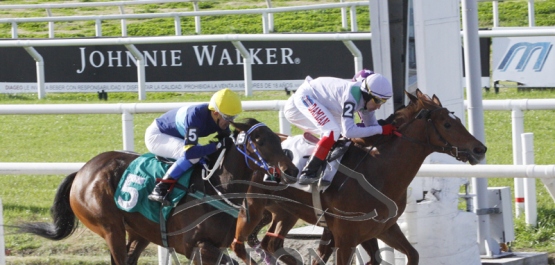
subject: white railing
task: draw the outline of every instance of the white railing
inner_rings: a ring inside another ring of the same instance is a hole
[[[134,151],[134,134],[133,130],[134,126],[134,114],[147,113],[161,113],[175,108],[199,103],[190,103],[129,103],[107,104],[40,104],[40,109],[35,105],[0,105],[0,115],[37,115],[60,114],[122,114],[122,122],[123,150]],[[519,100],[483,100],[483,109],[489,111],[512,111],[512,129],[514,164],[518,165],[522,164],[522,153],[520,136],[524,131],[524,118],[523,111],[530,110],[555,110],[555,99],[523,99]],[[291,134],[291,125],[285,118],[282,112],[286,100],[273,100],[269,101],[243,101],[243,109],[246,111],[279,111],[278,115],[279,119],[279,132],[285,134]],[[3,170],[13,170],[22,173],[35,167],[28,166],[35,163],[25,163],[28,167],[17,167],[9,168],[3,167]],[[522,174],[521,170],[515,168],[515,174]],[[492,174],[498,177],[498,175],[493,172],[485,174],[487,175]],[[0,175],[5,174],[4,171],[0,170]],[[457,166],[450,165],[448,166],[455,168]],[[499,168],[500,172],[506,172]],[[38,164],[43,166],[47,164]],[[55,170],[49,169],[45,168],[45,170]],[[20,164],[12,164],[15,166]]]
[[[200,103],[198,102],[190,103],[130,103],[108,104],[41,104],[39,109],[36,105],[0,105],[0,115],[59,114],[122,114],[122,122],[123,150],[134,151],[134,134],[133,130],[134,126],[133,122],[134,118],[133,114],[142,113],[162,113],[178,107],[187,106]],[[275,100],[273,101],[243,101],[242,106],[245,111],[281,111],[285,103],[285,100]],[[280,133],[290,134],[290,125],[281,113],[279,116],[280,129]]]
[[[0,19],[0,23],[11,23],[11,38],[18,38],[18,23],[41,22],[48,22],[49,30],[49,38],[55,38],[54,26],[54,22],[80,21],[95,21],[95,37],[102,37],[102,22],[108,20],[121,20],[121,28],[122,36],[127,36],[127,19],[135,19],[174,18],[175,35],[179,36],[182,35],[181,24],[181,18],[186,17],[195,17],[195,30],[196,34],[201,34],[201,22],[200,17],[207,16],[240,15],[248,15],[259,14],[262,18],[262,29],[264,34],[268,34],[274,30],[273,13],[293,12],[313,10],[342,8],[342,27],[346,29],[346,9],[349,8],[352,32],[358,32],[356,16],[356,6],[369,6],[369,1],[353,2],[348,2],[325,4],[284,7],[271,7],[271,1],[268,2],[268,8],[233,10],[225,10],[203,11],[198,10],[198,1],[187,1],[193,3],[195,11],[189,12],[152,13],[134,14],[124,14],[123,6],[152,3],[179,2],[177,1],[154,1],[109,2],[58,4],[11,5],[0,5],[0,9],[42,8],[47,10],[48,17],[10,18],[6,18]],[[118,6],[120,10],[120,14],[108,15],[65,16],[51,16],[50,10],[56,8],[67,8],[90,7],[92,6],[96,7],[107,6]]]

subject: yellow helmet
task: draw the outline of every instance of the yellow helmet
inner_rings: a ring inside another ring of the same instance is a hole
[[[228,88],[226,88],[216,92],[211,98],[208,108],[221,114],[224,119],[228,121],[233,121],[237,115],[242,112],[242,106],[241,101],[238,95],[234,92]]]

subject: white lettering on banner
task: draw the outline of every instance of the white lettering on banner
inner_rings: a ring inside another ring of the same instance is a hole
[[[219,55],[218,65],[243,65],[243,60],[240,51],[236,49],[236,61],[233,63],[230,53],[227,49],[222,49],[220,53],[218,50],[218,45],[212,45],[210,49],[207,44],[201,47],[197,46],[193,46],[197,61],[199,66],[203,66],[205,62],[210,66],[212,66],[215,60]],[[278,59],[277,48],[250,48],[249,52],[251,59],[251,63],[260,65],[269,64],[278,64]],[[292,59],[293,51],[291,48],[280,48],[281,54],[281,64],[298,64],[301,62],[299,58]],[[259,53],[265,49],[266,57],[266,62],[259,58]]]
[[[108,54],[109,67],[113,67],[113,61],[116,60],[117,62],[117,67],[122,67],[121,60],[121,51],[116,51],[117,56],[114,57],[112,54],[113,54],[113,51],[109,51]]]
[[[204,61],[204,56],[206,56],[209,65],[212,66],[213,62],[214,54],[216,49],[216,45],[212,45],[212,53],[209,53],[207,49],[208,46],[207,45],[203,45],[202,48],[202,53],[200,54],[199,55],[198,46],[193,46],[194,51],[195,49],[195,54],[197,58],[197,63],[198,61],[199,66],[202,66]]]
[[[555,56],[552,51],[555,41],[555,36],[541,36],[536,37],[503,37],[493,38],[492,42],[493,72],[492,77],[494,80],[519,82],[521,87],[555,87]]]
[[[95,68],[106,67],[114,67],[114,62],[116,67],[123,67],[121,55],[122,51],[107,51],[105,56],[101,51],[93,50],[87,58],[86,47],[80,47],[81,68],[76,71],[79,74],[83,74],[88,64]],[[162,62],[161,66],[167,66],[166,50],[161,50],[159,54],[157,49],[152,51],[143,51],[143,55],[145,58],[145,66],[151,65],[154,67],[158,67],[158,59],[161,58]],[[170,62],[172,67],[177,67],[182,66],[181,57],[181,50],[170,50]],[[130,51],[125,51],[126,57],[126,63],[125,67],[136,67],[137,63],[135,58]],[[104,64],[108,61],[106,65]]]

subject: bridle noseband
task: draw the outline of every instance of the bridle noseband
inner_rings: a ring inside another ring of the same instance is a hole
[[[256,129],[263,126],[267,126],[263,123],[259,123],[254,125],[246,132],[240,132],[237,137],[236,143],[236,147],[239,152],[243,154],[245,158],[245,162],[251,171],[252,169],[248,163],[250,159],[254,163],[259,167],[264,169],[267,174],[275,177],[279,177],[279,169],[274,166],[270,166],[257,149],[251,138],[251,133]],[[256,154],[257,158],[253,158],[252,156],[248,154],[248,148],[247,143],[252,147],[252,153]]]

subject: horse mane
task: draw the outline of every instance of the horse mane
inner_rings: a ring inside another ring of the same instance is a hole
[[[418,112],[423,109],[435,109],[442,106],[439,100],[435,95],[431,98],[417,89],[414,95],[409,93],[405,91],[405,94],[409,97],[410,101],[408,105],[400,107],[392,114],[384,120],[386,123],[390,123],[394,125],[398,129],[403,125],[409,121],[415,118]],[[367,147],[371,146],[378,145],[385,142],[389,139],[394,139],[393,135],[388,137],[383,135],[375,135],[367,137],[359,138],[354,138],[350,140],[361,147]]]

